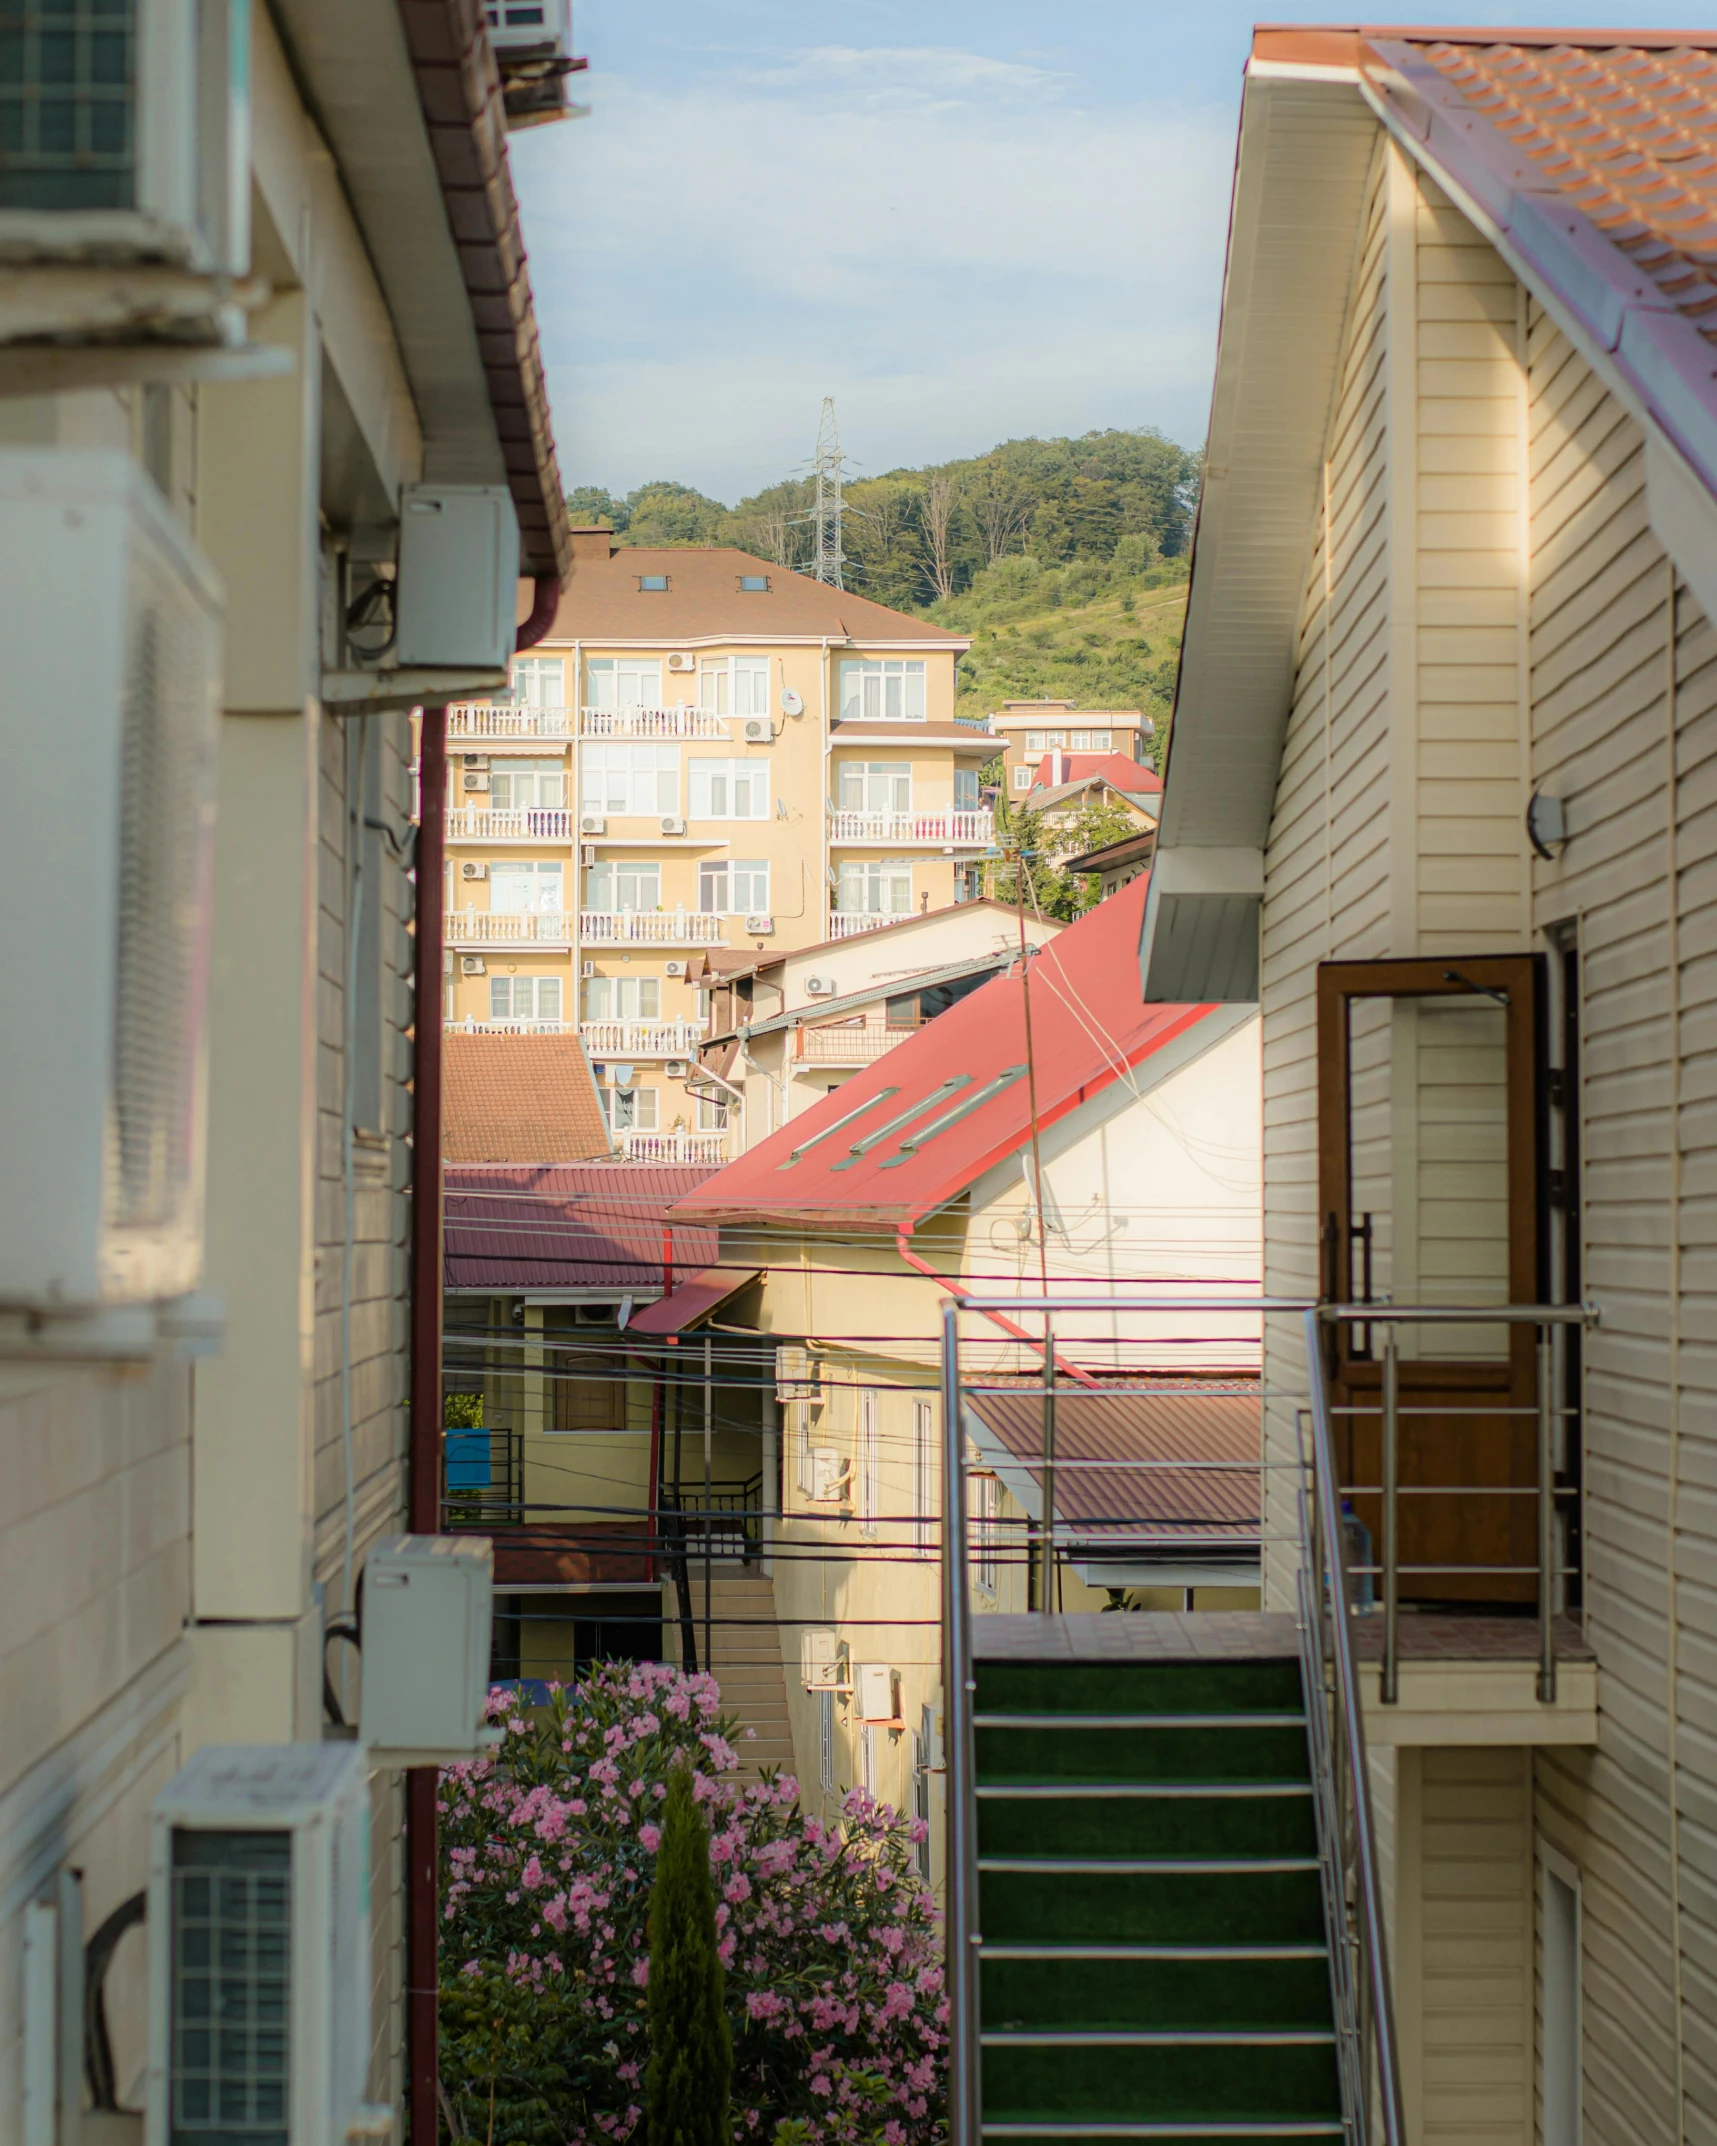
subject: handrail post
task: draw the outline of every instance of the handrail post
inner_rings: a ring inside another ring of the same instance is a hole
[[[1547,1325],[1538,1329],[1537,1351],[1538,1415],[1538,1535],[1540,1658],[1536,1692],[1541,1703],[1553,1703],[1556,1696],[1557,1668],[1555,1650],[1555,1496],[1554,1441],[1555,1397],[1553,1329]]]
[[[976,1838],[974,1699],[964,1446],[958,1362],[958,1302],[943,1306],[942,1406],[943,1428],[943,1492],[944,1730],[947,1834],[945,1874],[947,1969],[949,2004],[949,2146],[981,2146],[981,2097],[978,1972],[979,1945]]]
[[[1045,1617],[1054,1617],[1060,1608],[1056,1558],[1055,1489],[1056,1398],[1055,1384],[1056,1368],[1052,1316],[1047,1310],[1044,1315],[1043,1411],[1044,1458],[1043,1490],[1044,1506],[1044,1560],[1042,1570],[1040,1612]],[[1035,1195],[1039,1203],[1038,1229],[1044,1229],[1041,1186]]]
[[[1399,1545],[1398,1541],[1399,1431],[1399,1349],[1396,1328],[1388,1327],[1382,1366],[1382,1491],[1381,1550],[1384,1623],[1384,1651],[1379,1693],[1383,1703],[1395,1704],[1398,1700]]]

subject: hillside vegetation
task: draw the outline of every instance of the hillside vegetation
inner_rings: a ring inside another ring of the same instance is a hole
[[[1154,431],[1105,430],[1075,438],[1007,441],[983,456],[847,481],[844,525],[845,585],[873,600],[935,620],[974,638],[960,671],[960,712],[983,712],[1010,698],[1066,699],[1088,708],[1143,707],[1161,730],[1173,693],[1200,459]],[[729,506],[678,482],[656,479],[619,498],[596,486],[575,489],[566,502],[574,521],[607,523],[623,547],[732,543],[788,567],[803,568],[810,558],[813,487],[809,478],[791,478]]]

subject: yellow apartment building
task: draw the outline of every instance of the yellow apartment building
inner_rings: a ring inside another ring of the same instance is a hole
[[[688,964],[700,949],[804,947],[977,897],[994,824],[980,797],[979,770],[997,747],[989,728],[954,717],[955,668],[968,639],[731,548],[617,549],[607,528],[573,531],[573,570],[549,635],[513,667],[510,698],[450,707],[446,883],[446,1018],[459,1029],[579,1028],[621,1151],[654,1161],[722,1161],[727,1151],[727,1103],[687,1092],[703,1027]]]
[[[1057,751],[1084,755],[1115,753],[1142,763],[1154,726],[1139,709],[1113,710],[1079,709],[1072,700],[1007,700],[990,718],[991,726],[1001,735],[1004,761],[1003,788],[1008,797],[1032,787],[1045,754]]]

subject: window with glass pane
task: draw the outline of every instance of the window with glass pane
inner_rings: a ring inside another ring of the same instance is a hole
[[[1105,751],[1111,749],[1112,733],[1104,729],[1072,733],[1072,750]]]
[[[839,867],[839,909],[845,913],[885,914],[898,915],[909,913],[912,897],[911,864],[904,860],[848,860]]]
[[[710,860],[700,866],[699,887],[700,910],[706,914],[743,914],[766,913],[770,907],[770,869],[767,860]]]
[[[0,210],[121,210],[135,207],[136,0],[11,0],[0,15]]]
[[[732,713],[731,694],[731,671],[727,659],[714,659],[700,663],[699,674],[699,706],[705,712],[723,717]]]
[[[658,1122],[657,1090],[644,1088],[602,1087],[599,1091],[607,1108],[611,1128],[617,1132],[631,1129],[647,1131],[656,1129]]]
[[[673,745],[586,743],[581,754],[581,811],[627,816],[671,815],[678,811],[678,748]]]
[[[839,766],[839,802],[842,810],[903,813],[911,810],[911,771],[909,763],[871,763],[844,761]]]
[[[767,715],[769,711],[769,659],[765,657],[737,657],[733,660],[734,682],[734,712],[741,717]]]
[[[977,810],[981,804],[981,791],[979,770],[971,767],[956,767],[954,771],[954,805],[957,810]]]
[[[491,912],[509,914],[559,914],[563,908],[563,865],[559,862],[538,862],[503,860],[490,863]]]
[[[727,1130],[729,1105],[727,1099],[699,1096],[696,1100],[696,1129],[702,1132],[722,1133]]]
[[[923,721],[926,713],[926,666],[923,661],[842,661],[841,668],[841,720]]]
[[[563,705],[563,665],[561,659],[523,656],[514,659],[511,675],[511,700],[514,706],[533,709],[560,709]]]
[[[610,859],[588,868],[586,883],[586,907],[593,912],[624,913],[657,910],[660,906],[660,868],[657,862],[629,859]]]
[[[738,760],[691,757],[689,764],[689,813],[692,818],[734,819],[763,819],[769,812],[769,763],[765,760]]]
[[[491,1021],[510,1020],[560,1021],[563,986],[559,977],[508,977],[492,976],[489,980],[490,1015]]]
[[[662,704],[662,671],[660,662],[630,658],[589,658],[586,663],[588,706],[597,711],[619,711],[658,707]]]
[[[563,763],[558,760],[519,760],[495,761],[492,769],[490,783],[491,804],[496,809],[522,809],[536,807],[559,807],[565,804],[565,772]]]
[[[660,979],[653,977],[600,977],[586,980],[584,987],[585,1018],[591,1020],[652,1021],[660,1018]]]

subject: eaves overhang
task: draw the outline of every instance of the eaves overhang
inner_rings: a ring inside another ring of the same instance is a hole
[[[520,526],[522,573],[566,578],[572,558],[524,249],[506,150],[506,115],[480,0],[273,0],[274,16],[303,96],[332,153],[387,306],[422,430],[424,477],[430,481],[508,486]]]

